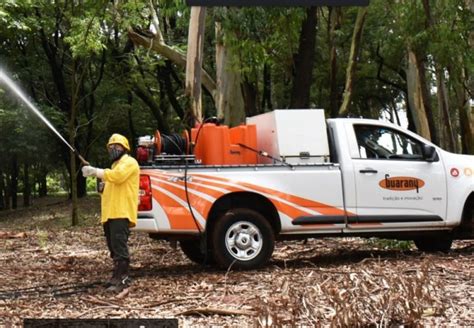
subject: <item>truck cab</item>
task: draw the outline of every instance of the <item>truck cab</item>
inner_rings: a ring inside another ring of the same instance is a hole
[[[474,180],[472,176],[474,157],[448,153],[418,135],[386,122],[360,119],[336,119],[327,121],[335,135],[336,149],[340,149],[339,158],[343,173],[346,208],[356,213],[356,224],[348,224],[349,229],[363,229],[365,224],[374,222],[383,223],[383,230],[412,231],[444,228],[451,229],[458,225],[464,209],[464,204],[472,193]]]

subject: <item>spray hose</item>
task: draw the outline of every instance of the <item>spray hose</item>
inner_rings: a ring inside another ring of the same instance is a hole
[[[243,148],[254,152],[263,157],[266,157],[274,161],[274,162],[278,162],[291,168],[294,166],[282,160],[272,156],[266,152],[261,150],[255,149],[244,144],[240,143],[238,143],[239,146]]]

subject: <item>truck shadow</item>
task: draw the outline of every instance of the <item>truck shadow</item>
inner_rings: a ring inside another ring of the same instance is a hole
[[[168,279],[173,278],[179,279],[188,275],[213,274],[225,274],[226,271],[211,266],[207,266],[191,263],[187,264],[176,264],[168,265],[164,266],[159,264],[152,264],[143,268],[137,269],[131,268],[131,274],[132,278],[144,278],[148,277]]]
[[[426,253],[414,250],[405,251],[399,250],[362,250],[340,249],[325,253],[320,253],[313,256],[306,251],[304,256],[300,256],[296,253],[287,259],[278,258],[270,261],[267,266],[259,269],[244,272],[258,272],[284,269],[313,268],[336,268],[340,266],[353,265],[361,265],[372,262],[389,262],[393,264],[411,261],[426,260],[439,260],[456,258],[460,255],[468,256],[474,254],[474,242],[464,247],[454,249],[447,253]],[[148,264],[141,268],[132,269],[132,277],[137,278],[144,278],[148,277],[169,279],[174,277],[178,278],[188,275],[212,275],[221,276],[226,274],[227,270],[217,268],[213,266],[195,264],[190,262],[185,264],[164,264],[154,262]]]
[[[330,252],[309,257],[307,252],[304,257],[298,256],[286,259],[275,259],[269,263],[281,268],[311,268],[318,267],[322,268],[329,267],[335,267],[345,265],[355,265],[370,262],[402,262],[414,260],[431,259],[447,259],[454,258],[460,255],[472,255],[474,252],[474,243],[464,247],[454,249],[446,253],[441,252],[427,253],[415,250],[405,251],[401,250],[337,250]]]

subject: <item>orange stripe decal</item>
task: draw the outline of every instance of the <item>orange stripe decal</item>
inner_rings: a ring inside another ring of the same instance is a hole
[[[318,212],[324,215],[346,215],[346,211],[342,209],[318,202],[297,196],[289,194],[284,193],[276,190],[255,185],[250,183],[235,181],[226,178],[218,177],[213,177],[206,175],[200,174],[196,174],[192,176],[199,176],[210,179],[233,183],[239,185],[258,191],[266,193],[293,203],[301,207],[305,207]],[[347,216],[352,216],[356,214],[347,212]]]
[[[202,174],[193,174],[188,176],[193,180],[188,182],[188,188],[201,193],[208,195],[213,198],[217,199],[223,195],[231,192],[246,191],[253,191],[268,194],[270,200],[274,205],[278,211],[293,219],[300,217],[314,214],[304,210],[305,208],[325,215],[343,215],[354,216],[355,214],[348,212],[347,213],[342,209],[332,206],[294,195],[285,193],[269,188],[258,186],[250,183],[237,181],[230,179]],[[174,194],[184,201],[187,201],[185,191],[178,186],[184,186],[184,181],[173,178],[181,178],[182,174],[174,174],[161,171],[150,173],[150,176],[167,183],[159,183],[160,187]],[[206,220],[213,203],[193,193],[190,198],[193,207],[200,212]],[[177,185],[176,187],[172,187],[168,183],[173,183]],[[218,190],[208,187],[215,187],[223,190]],[[321,225],[315,225],[315,227],[324,227]],[[328,224],[328,228],[335,225]]]
[[[213,203],[197,195],[193,194],[189,194],[189,198],[191,203],[191,206],[199,212],[204,219],[206,219],[209,211]],[[177,186],[173,186],[169,184],[165,183],[160,183],[160,187],[172,193],[178,197],[185,202],[187,202],[186,194],[185,190],[182,189]]]
[[[152,193],[153,197],[161,206],[168,217],[170,224],[171,229],[188,230],[197,230],[196,225],[190,214],[188,209],[184,207],[175,200],[167,195],[152,187]],[[163,187],[161,184],[158,186]]]
[[[312,214],[308,212],[286,203],[279,201],[276,199],[270,199],[275,206],[278,211],[282,213],[291,218],[296,218],[302,216],[310,215]],[[247,191],[247,189],[253,189],[249,187],[245,189],[241,189],[233,187],[228,188],[230,187],[229,186],[223,183],[209,182],[208,181],[197,178],[194,179],[202,182],[207,184],[211,184],[216,187],[229,189],[231,188],[235,190],[233,191]]]

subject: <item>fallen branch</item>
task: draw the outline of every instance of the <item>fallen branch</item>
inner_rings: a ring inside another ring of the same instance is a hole
[[[120,292],[116,297],[115,295],[115,299],[121,299],[125,297],[129,292],[129,289],[131,288],[126,288]]]
[[[6,231],[0,231],[0,239],[9,239],[26,238],[27,236],[28,235],[24,232],[17,233]]]
[[[229,310],[214,308],[196,308],[188,310],[176,314],[177,316],[182,315],[194,315],[198,314],[207,315],[215,315],[213,314],[222,315],[238,315],[255,316],[257,312],[253,311],[239,310]]]
[[[105,301],[98,299],[93,296],[90,296],[81,298],[83,301],[89,302],[95,304],[108,306],[118,308],[122,307],[121,305],[110,302]]]
[[[99,310],[111,308],[117,308],[114,306],[99,306],[97,307],[91,308],[86,310],[75,316],[73,317],[76,319],[82,317],[82,316],[91,312],[94,312],[95,310]]]
[[[182,301],[184,299],[182,298],[174,298],[167,300],[153,303],[145,305],[144,307],[147,308],[152,308],[160,306],[166,304],[178,301]]]

